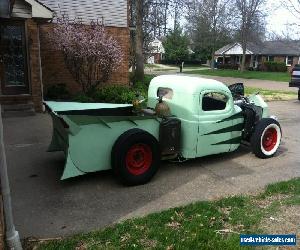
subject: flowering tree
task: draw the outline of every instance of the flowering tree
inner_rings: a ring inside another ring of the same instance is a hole
[[[83,24],[80,20],[70,20],[66,15],[60,18],[57,18],[57,24],[49,35],[55,47],[63,52],[66,64],[71,73],[79,84],[80,84],[84,93],[86,93],[103,83],[107,82],[112,72],[116,71],[120,65],[123,55],[121,48],[116,40],[111,37],[105,30],[103,24],[93,21],[88,25]]]

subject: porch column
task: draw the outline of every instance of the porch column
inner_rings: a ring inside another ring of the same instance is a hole
[[[39,27],[37,22],[33,19],[27,19],[26,23],[27,33],[27,37],[29,60],[29,67],[30,75],[29,79],[31,91],[32,99],[35,109],[36,112],[41,112],[43,111],[42,104],[42,86],[41,73],[40,52],[39,31]]]
[[[250,65],[248,66],[253,67],[253,55],[251,53],[250,61]]]

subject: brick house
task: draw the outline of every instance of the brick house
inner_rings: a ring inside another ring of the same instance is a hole
[[[300,41],[266,41],[259,44],[250,43],[247,47],[246,56],[246,67],[257,68],[262,66],[264,62],[269,61],[284,62],[289,70],[296,64],[300,64]],[[236,42],[236,43],[226,45],[215,52],[215,59],[217,63],[223,64],[227,64],[239,66],[241,62],[243,52],[241,44]]]
[[[68,14],[70,18],[80,18],[84,23],[88,23],[92,20],[103,20],[106,30],[119,42],[124,54],[124,58],[118,72],[114,73],[108,83],[123,84],[129,84],[129,75],[128,71],[129,63],[129,56],[130,36],[128,16],[128,0],[113,0],[109,1],[103,0],[91,1],[85,0],[81,1],[65,0],[0,0],[0,81],[1,85],[0,94],[0,102],[4,106],[10,106],[18,104],[22,108],[26,107],[33,108],[37,112],[42,111],[43,92],[48,86],[61,83],[65,84],[70,92],[73,93],[80,91],[80,85],[75,82],[65,65],[62,53],[54,49],[49,40],[47,35],[53,28],[55,24],[55,13],[64,13]]]

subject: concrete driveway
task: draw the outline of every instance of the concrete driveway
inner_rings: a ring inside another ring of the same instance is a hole
[[[9,118],[4,119],[5,139],[12,194],[13,208],[16,226],[22,237],[52,237],[94,230],[132,216],[139,216],[152,212],[201,200],[214,199],[227,195],[254,192],[263,187],[267,184],[300,176],[300,132],[299,128],[300,120],[300,102],[294,101],[270,103],[272,112],[278,116],[282,125],[284,138],[278,154],[272,159],[262,160],[255,157],[246,147],[241,147],[237,152],[192,160],[182,164],[168,163],[163,163],[160,170],[153,180],[148,185],[133,187],[125,187],[116,182],[110,171],[91,174],[66,181],[59,181],[64,165],[64,157],[62,153],[46,153],[51,134],[51,122],[49,116],[45,114],[39,114],[33,117]]]

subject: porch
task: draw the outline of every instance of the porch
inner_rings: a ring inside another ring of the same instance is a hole
[[[240,66],[242,61],[242,55],[224,55],[220,56],[216,56],[215,59],[216,62],[218,67],[223,67],[230,66],[233,68],[239,69]],[[262,56],[256,55],[248,55],[250,54],[246,55],[245,66],[247,68],[252,69],[256,69],[262,64],[262,60],[263,60]]]
[[[2,2],[1,4],[0,21],[0,102],[2,105],[2,112],[9,113],[16,113],[20,111],[25,115],[32,114],[42,111],[42,95],[43,91],[42,82],[42,73],[40,55],[39,24],[44,21],[52,18],[52,12],[48,9],[35,1],[15,0],[14,4],[7,0],[6,5]]]

